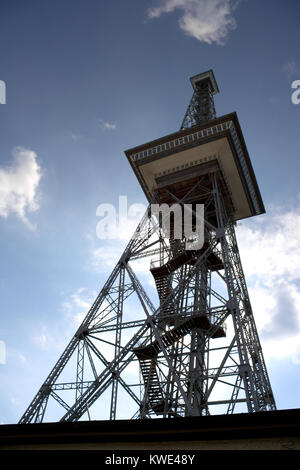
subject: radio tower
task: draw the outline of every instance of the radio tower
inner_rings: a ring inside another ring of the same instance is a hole
[[[22,417],[20,423],[41,422],[45,420],[75,421],[90,416],[95,419],[201,416],[211,414],[276,410],[275,403],[251,307],[235,234],[236,221],[265,212],[259,190],[236,113],[215,117],[214,96],[219,91],[212,70],[191,78],[194,93],[179,131],[126,151],[126,155],[149,202],[149,207],[115,267],[83,321]],[[204,243],[200,246],[193,245],[199,234],[190,241],[183,232],[182,239],[175,239],[171,216],[170,230],[166,231],[159,217],[150,210],[151,203],[183,206],[189,204],[194,228],[198,205],[204,205]],[[136,263],[146,262],[152,276],[153,286],[138,279]]]

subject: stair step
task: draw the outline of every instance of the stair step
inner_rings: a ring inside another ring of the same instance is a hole
[[[157,373],[156,369],[156,365],[153,359],[143,359],[139,357],[140,366],[145,386],[147,391],[148,405],[157,415],[163,412],[164,406],[163,394],[159,379]]]
[[[197,317],[192,317],[190,318],[180,325],[165,333],[161,338],[162,343],[166,348],[172,344],[182,337],[189,333],[195,328],[206,330],[210,329],[213,326],[206,315],[202,315]],[[134,350],[136,354],[139,359],[148,360],[155,357],[159,353],[161,349],[159,344],[157,340],[152,343],[152,344],[138,348]],[[216,331],[213,336],[213,338],[221,337],[225,336],[224,330],[220,326]]]
[[[173,272],[186,263],[190,264],[194,264],[199,256],[205,252],[209,246],[209,242],[205,242],[203,246],[200,250],[191,250],[185,251],[179,254],[161,266],[150,269],[151,272],[155,279],[159,279],[163,276],[166,276]],[[214,253],[211,252],[207,257],[207,261],[210,269],[213,271],[220,270],[224,268],[222,260]]]

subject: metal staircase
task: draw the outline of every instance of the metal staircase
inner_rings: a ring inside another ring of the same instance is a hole
[[[185,250],[178,253],[165,263],[156,267],[152,266],[150,270],[154,278],[160,302],[161,308],[160,316],[170,316],[175,310],[174,305],[170,296],[172,289],[172,283],[171,274],[181,267],[185,264],[189,264],[191,265],[195,264],[199,256],[201,256],[208,248],[209,244],[206,242],[200,250]],[[212,271],[223,269],[223,264],[221,259],[214,253],[210,252],[207,257],[208,268]],[[171,319],[168,324],[172,324]]]
[[[156,365],[156,361],[153,357],[152,359],[146,359],[140,360],[140,366],[145,386],[146,395],[148,399],[146,405],[151,407],[151,409],[157,414],[161,414],[164,410],[164,400],[163,393],[160,382],[157,372]]]
[[[168,347],[186,335],[196,328],[204,330],[208,330],[214,327],[214,326],[210,321],[207,315],[199,315],[197,316],[193,316],[186,320],[176,327],[172,328],[163,335],[160,338],[164,347]],[[139,347],[134,349],[136,355],[140,361],[140,362],[154,358],[161,352],[161,348],[160,344],[157,340],[148,345]],[[216,326],[213,333],[211,337],[214,338],[225,337],[225,330],[220,326]]]
[[[211,338],[225,337],[225,329],[221,326],[214,326],[210,319],[210,315],[206,314],[195,314],[180,322],[180,324],[164,332],[160,337],[160,341],[156,340],[145,346],[145,345],[135,348],[134,351],[138,359],[145,386],[145,399],[148,407],[152,409],[156,414],[160,414],[164,412],[164,401],[163,392],[156,369],[157,357],[162,350],[161,347],[162,344],[166,349],[182,338],[196,329],[211,331]],[[152,266],[150,270],[154,278],[156,285],[161,307],[160,316],[168,318],[159,321],[160,325],[169,326],[174,325],[174,321],[171,317],[175,310],[172,297],[172,274],[178,269],[186,264],[195,264],[198,258],[207,248],[209,244],[205,243],[201,250],[186,250],[178,253],[165,263],[157,267]],[[211,251],[207,258],[207,263],[210,270],[215,270],[222,269],[223,265],[221,259]]]

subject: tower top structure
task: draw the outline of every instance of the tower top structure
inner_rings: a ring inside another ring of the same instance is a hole
[[[190,78],[194,91],[192,98],[188,107],[181,126],[181,129],[189,128],[201,123],[209,121],[216,118],[216,114],[213,95],[219,92],[219,89],[212,69],[197,75]]]
[[[216,117],[213,96],[220,91],[212,71],[210,70],[189,78],[195,91],[187,109],[181,130],[168,135],[125,151],[126,155],[149,202],[155,198],[158,192],[164,192],[165,187],[172,192],[179,191],[179,187],[187,189],[196,179],[217,171],[221,180],[228,213],[233,221],[261,214],[265,212],[264,206],[238,118],[236,112]]]
[[[197,91],[198,87],[202,85],[203,84],[208,82],[213,94],[219,93],[219,89],[212,69],[209,70],[200,74],[198,74],[190,78],[191,83],[193,87],[194,91]]]

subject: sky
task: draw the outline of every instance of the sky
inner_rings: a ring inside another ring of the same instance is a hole
[[[0,91],[0,183],[0,423],[16,423],[23,413],[69,341],[126,245],[127,232],[115,240],[100,240],[97,236],[97,207],[104,203],[118,205],[119,195],[127,196],[128,205],[147,203],[123,151],[173,132],[179,129],[192,93],[189,77],[212,68],[221,91],[215,98],[217,116],[237,112],[266,209],[266,214],[239,222],[237,236],[255,317],[278,410],[300,407],[300,219],[299,156],[300,106],[292,100],[293,82],[300,79],[299,32],[300,3],[296,0],[85,0],[2,0],[0,8],[0,83],[5,84]]]

